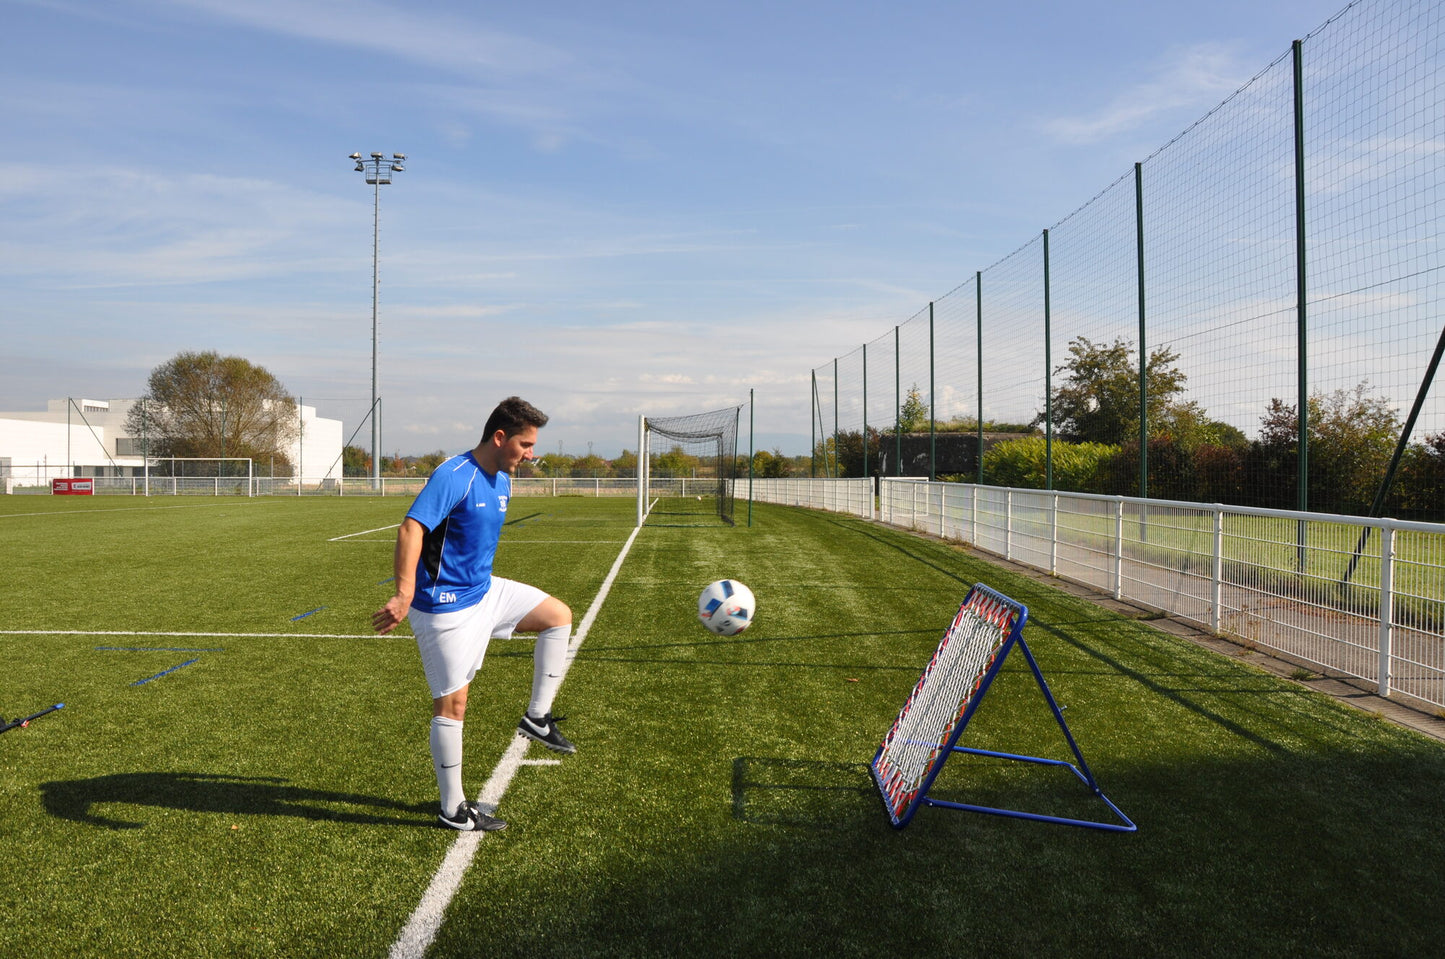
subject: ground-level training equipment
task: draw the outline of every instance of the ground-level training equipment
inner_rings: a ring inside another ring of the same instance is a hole
[[[975,584],[966,598],[873,759],[871,772],[893,827],[904,828],[920,806],[927,805],[1121,832],[1133,832],[1138,828],[1100,790],[1034,657],[1021,636],[1028,608],[982,584]],[[930,797],[928,793],[948,757],[956,752],[997,759],[1067,767],[1119,818],[1120,822],[1100,822],[947,801]],[[1013,647],[1020,648],[1077,763],[959,746],[959,739]]]
[[[30,722],[64,707],[64,703],[58,703],[25,717],[15,719],[7,722],[0,716],[0,734],[15,728],[21,728],[28,726]]]
[[[750,626],[754,619],[756,611],[756,600],[749,587],[735,580],[725,579],[710,583],[700,594],[698,602],[698,616],[703,625],[713,633],[723,636],[737,635]]]

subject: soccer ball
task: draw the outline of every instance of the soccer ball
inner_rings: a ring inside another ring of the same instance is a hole
[[[713,633],[724,636],[731,636],[741,633],[752,623],[756,609],[756,601],[750,589],[736,580],[724,579],[712,583],[703,590],[698,601],[698,616],[703,625]]]

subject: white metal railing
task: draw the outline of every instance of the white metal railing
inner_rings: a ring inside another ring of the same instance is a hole
[[[92,479],[94,495],[175,496],[415,496],[425,484],[426,477],[381,477],[374,486],[370,477],[324,478],[254,477],[140,477],[98,477]],[[513,494],[532,496],[584,496],[589,497],[636,496],[636,478],[600,478],[521,478],[513,480]],[[11,482],[5,493],[51,495],[50,485]],[[685,494],[690,484],[711,490],[716,488],[717,480],[665,480],[681,487]]]
[[[747,484],[751,482],[752,498],[754,502],[796,506],[845,513],[869,519],[875,517],[875,495],[874,480],[865,478],[797,478],[739,479],[734,486],[738,498],[745,501],[747,497]]]
[[[884,478],[880,483],[879,518],[884,522],[953,539],[1189,621],[1251,647],[1265,648],[1301,664],[1364,680],[1385,697],[1396,692],[1436,707],[1445,706],[1445,525],[1142,499]]]

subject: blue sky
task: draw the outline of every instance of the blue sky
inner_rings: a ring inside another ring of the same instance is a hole
[[[380,381],[386,453],[468,448],[496,399],[518,392],[552,415],[541,447],[610,455],[634,445],[638,412],[665,415],[734,406],[756,390],[757,446],[800,454],[809,444],[809,370],[870,341],[1068,214],[1198,118],[1343,6],[1343,0],[1072,2],[391,3],[380,0],[0,0],[0,124],[7,153],[0,185],[0,409],[42,409],[46,398],[137,396],[150,370],[182,350],[217,350],[262,364],[322,414],[357,426],[370,401],[372,193],[346,155],[405,152],[407,170],[381,191]]]

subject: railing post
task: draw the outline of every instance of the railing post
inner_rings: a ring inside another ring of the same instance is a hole
[[[1121,496],[1115,499],[1115,532],[1114,555],[1114,583],[1113,598],[1120,601],[1123,596],[1123,587],[1122,560],[1124,501]]]
[[[1005,558],[1012,561],[1013,523],[1013,490],[1009,489],[1004,492],[1006,497],[1005,522]]]
[[[1050,532],[1051,546],[1049,571],[1051,575],[1057,575],[1058,552],[1058,512],[1059,496],[1055,492],[1051,497],[1050,524]]]
[[[1388,697],[1391,689],[1390,667],[1392,660],[1393,607],[1393,563],[1395,530],[1392,524],[1384,523],[1379,530],[1381,534],[1379,615],[1379,641],[1378,694],[1382,697]]]
[[[1216,503],[1213,514],[1213,545],[1211,601],[1211,630],[1218,635],[1222,628],[1222,597],[1224,508]]]

